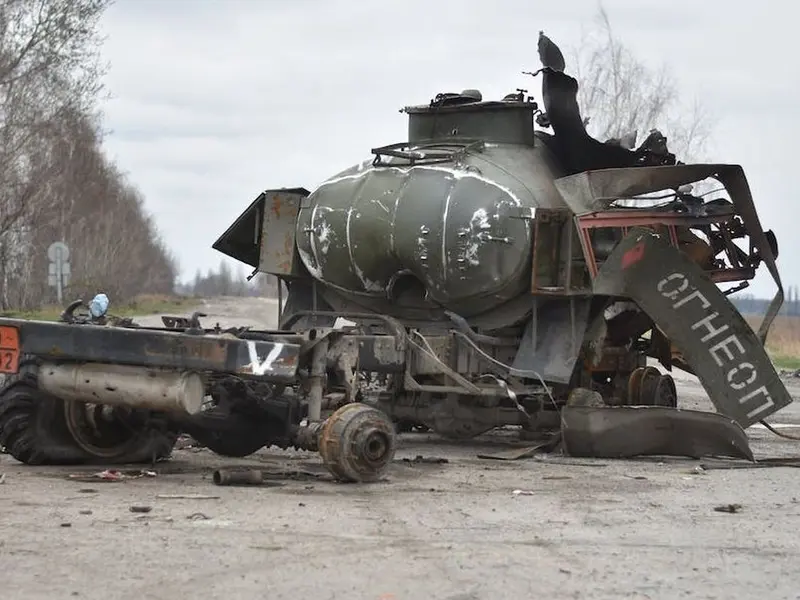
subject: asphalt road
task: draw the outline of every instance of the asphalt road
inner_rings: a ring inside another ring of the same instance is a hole
[[[423,434],[405,435],[386,481],[366,486],[332,483],[312,453],[263,451],[245,460],[221,459],[202,449],[183,448],[153,470],[157,475],[115,481],[69,479],[70,474],[90,474],[97,469],[28,468],[0,454],[0,560],[3,598],[33,600],[71,597],[97,600],[183,598],[348,599],[403,600],[407,599],[492,600],[542,597],[594,599],[647,598],[771,599],[800,597],[800,582],[795,562],[800,556],[800,478],[793,468],[698,470],[699,460],[588,461],[549,456],[510,462],[481,459],[476,455],[506,448],[509,434],[497,431],[469,444],[454,445]],[[217,487],[209,476],[215,465],[249,464],[273,471],[291,471],[263,487]],[[256,300],[222,300],[208,304],[209,320],[272,323],[272,304]],[[800,456],[800,444],[752,427],[751,442],[757,457]],[[678,382],[681,406],[711,408],[700,386],[688,376]],[[800,410],[793,404],[771,420],[777,424],[800,424]],[[740,504],[736,513],[716,512],[715,506]],[[439,462],[414,462],[416,456],[444,459]],[[800,386],[790,380],[792,395],[800,398]],[[149,512],[131,512],[131,507],[149,507]]]

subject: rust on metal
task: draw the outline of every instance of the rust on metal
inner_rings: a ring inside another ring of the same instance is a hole
[[[342,407],[327,419],[319,432],[318,441],[319,452],[327,469],[341,482],[372,482],[380,480],[385,474],[394,456],[396,445],[396,435],[393,425],[385,413],[375,408],[360,404],[352,403]]]
[[[20,346],[19,331],[16,327],[10,326],[0,326],[0,373],[11,374],[17,373],[19,369],[20,353]]]
[[[227,350],[226,343],[219,339],[214,340],[207,337],[177,336],[173,338],[165,338],[157,344],[144,344],[144,354],[152,357],[167,356],[198,359],[215,364],[221,367],[225,365],[227,357]]]
[[[295,267],[294,262],[295,254],[295,229],[297,217],[304,194],[293,190],[271,190],[265,193],[269,194],[268,208],[263,211],[263,221],[261,225],[259,262],[258,270],[276,275],[292,275]]]
[[[222,486],[245,485],[262,485],[264,482],[264,473],[259,469],[229,468],[221,468],[214,471],[212,475],[212,479],[215,485]]]

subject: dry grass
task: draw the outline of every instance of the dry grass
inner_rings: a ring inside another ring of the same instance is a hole
[[[782,368],[793,369],[800,369],[800,317],[779,315],[773,323],[767,338],[766,348],[776,365]],[[744,317],[755,331],[760,325],[762,318],[753,316]]]
[[[140,295],[129,302],[119,305],[115,305],[112,297],[109,309],[109,314],[122,317],[133,317],[152,314],[169,313],[175,313],[182,314],[198,304],[198,299],[189,297],[161,295]],[[0,317],[18,318],[35,320],[56,321],[64,308],[57,306],[44,306],[37,310],[29,311],[10,311],[0,313]]]

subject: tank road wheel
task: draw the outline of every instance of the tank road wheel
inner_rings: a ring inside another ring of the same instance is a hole
[[[363,404],[351,403],[340,408],[325,421],[319,433],[318,442],[319,452],[327,469],[339,480],[345,482],[373,482],[382,478],[394,456],[396,445],[394,426],[389,418],[380,410]]]
[[[37,388],[36,362],[28,359],[22,364],[19,374],[9,378],[0,390],[0,445],[19,462],[31,465],[55,465],[105,463],[133,463],[148,462],[169,456],[177,438],[177,433],[160,430],[147,422],[139,414],[126,414],[118,409],[109,412],[108,407],[60,400]]]

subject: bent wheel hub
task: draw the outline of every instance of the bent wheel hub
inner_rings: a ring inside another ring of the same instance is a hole
[[[380,462],[385,456],[387,450],[388,450],[390,443],[382,433],[377,432],[373,432],[369,437],[368,441],[364,445],[364,455],[367,460],[371,462]]]
[[[361,404],[353,403],[339,409],[325,421],[320,431],[318,441],[319,452],[327,469],[339,480],[349,482],[369,482],[378,480],[384,475],[394,456],[396,441],[394,427],[387,415],[378,409]]]
[[[677,408],[677,393],[675,384],[673,378],[669,375],[663,375],[659,380],[656,387],[655,394],[656,405]]]

